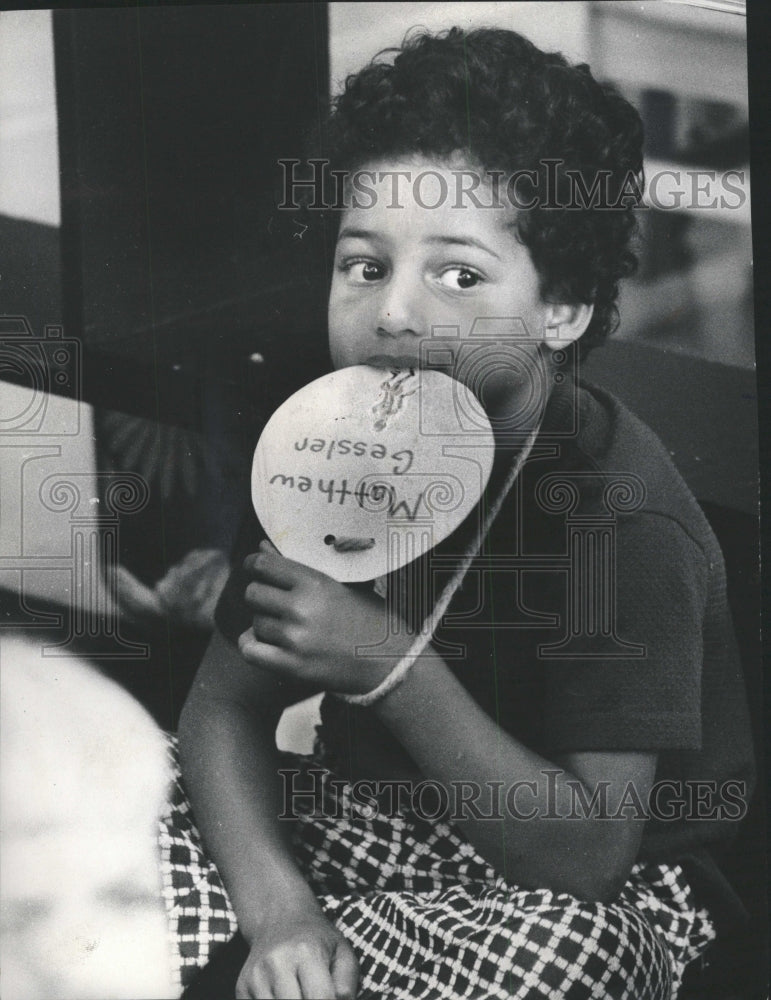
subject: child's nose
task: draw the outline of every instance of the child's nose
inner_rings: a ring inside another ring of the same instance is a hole
[[[408,334],[423,337],[425,320],[423,313],[423,304],[420,289],[415,282],[408,277],[394,276],[383,291],[380,301],[377,323],[379,334],[392,337]]]

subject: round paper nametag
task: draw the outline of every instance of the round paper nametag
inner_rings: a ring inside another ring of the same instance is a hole
[[[295,393],[270,417],[256,448],[252,471],[253,506],[270,540],[283,555],[345,582],[371,580],[411,562],[451,533],[473,509],[489,479],[494,453],[493,432],[478,399],[463,385],[441,372],[354,366],[321,377]]]

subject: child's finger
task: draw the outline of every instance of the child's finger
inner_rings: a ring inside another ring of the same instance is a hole
[[[309,962],[305,962],[299,966],[298,977],[302,990],[303,1000],[328,1000],[335,997],[335,989],[329,972],[321,959],[315,959]]]
[[[303,572],[308,572],[306,567],[285,558],[276,552],[265,549],[261,546],[260,552],[248,555],[243,564],[246,571],[256,576],[263,582],[289,591],[298,583]]]
[[[331,965],[331,972],[335,993],[335,1000],[354,1000],[358,989],[359,972],[357,959],[352,949],[346,942],[342,942],[337,949]]]
[[[297,978],[295,974],[284,969],[278,969],[273,972],[272,979],[272,983],[274,994],[277,998],[282,998],[282,1000],[303,1000],[303,995]]]
[[[260,582],[252,581],[247,587],[244,595],[245,601],[252,611],[271,615],[277,618],[287,617],[288,606],[287,591]]]
[[[244,570],[261,581],[275,587],[279,587],[283,590],[291,590],[294,586],[297,578],[293,570],[293,563],[281,556],[275,555],[271,552],[254,552],[244,559]]]
[[[255,615],[253,619],[252,630],[256,638],[260,641],[267,644],[284,648],[290,648],[290,643],[287,637],[285,625],[279,620],[270,616],[260,615]]]
[[[254,970],[250,970],[248,977],[242,972],[236,985],[236,989],[235,996],[236,1000],[254,1000],[254,998],[259,998],[259,1000],[273,1000],[274,996],[267,977],[265,974]]]
[[[272,671],[290,675],[294,673],[296,662],[295,657],[286,650],[279,647],[261,641],[255,636],[254,631],[250,628],[239,637],[238,644],[239,650],[244,659],[256,666]]]
[[[115,576],[118,587],[118,600],[120,609],[135,614],[149,614],[155,616],[161,616],[166,612],[162,598],[154,589],[149,587],[132,574],[125,566],[120,564],[116,567]]]
[[[314,570],[303,563],[289,558],[283,555],[273,544],[270,540],[264,539],[259,543],[258,550],[258,555],[262,555],[268,560],[274,560],[285,568],[288,576],[298,582],[303,576],[314,575],[320,575]]]

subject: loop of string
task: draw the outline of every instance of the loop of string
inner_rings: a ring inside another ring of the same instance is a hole
[[[445,587],[431,612],[423,622],[415,640],[407,652],[380,684],[370,691],[360,695],[335,693],[336,697],[346,703],[367,708],[384,697],[401,684],[416,661],[424,651],[473,561],[478,554],[485,539],[507,496],[531,452],[540,429],[538,425],[531,431],[512,464],[500,492],[482,520],[476,534],[467,548],[455,572]]]

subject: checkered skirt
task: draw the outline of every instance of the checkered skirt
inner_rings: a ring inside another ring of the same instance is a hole
[[[585,1000],[673,1000],[686,965],[697,958],[715,936],[707,912],[697,909],[682,871],[677,865],[637,865],[620,895],[613,904],[587,903],[565,893],[522,889],[505,883],[450,823],[428,821],[410,812],[397,817],[363,817],[347,783],[309,777],[320,762],[288,754],[284,764],[321,788],[321,801],[298,806],[293,838],[296,860],[327,915],[352,945],[360,964],[359,998],[391,1000],[527,1000]],[[177,767],[175,742],[170,747],[176,774],[168,809],[161,822],[160,845],[172,951],[180,989],[187,985],[218,948],[235,934],[238,924],[218,872],[205,855]]]

